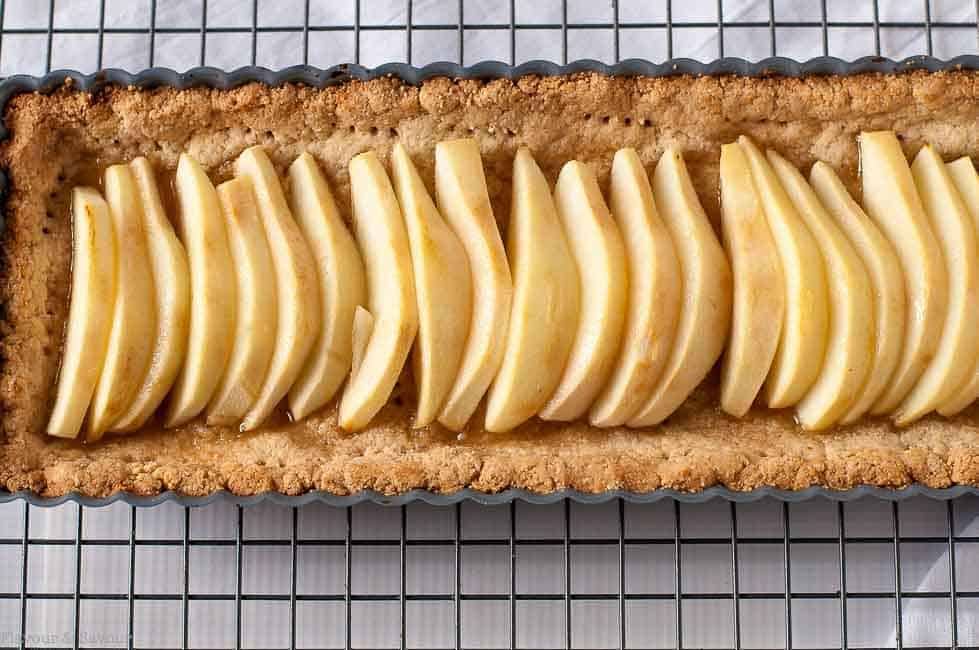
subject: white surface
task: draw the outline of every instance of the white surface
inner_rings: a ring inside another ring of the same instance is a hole
[[[18,645],[21,635],[19,598],[22,579],[32,595],[25,620],[28,645],[61,646],[74,644],[74,600],[43,599],[43,595],[74,593],[77,507],[69,505],[54,509],[31,509],[29,563],[23,571],[20,544],[0,544],[0,647]],[[128,546],[81,545],[81,593],[127,595],[131,572],[136,595],[180,595],[184,587],[184,510],[167,506],[135,512],[137,540],[172,540],[169,545],[139,545],[131,568]],[[561,599],[516,601],[517,647],[565,647],[564,546],[520,544],[526,538],[564,539],[563,506],[517,506],[516,592],[561,594]],[[847,537],[881,537],[886,543],[847,543],[849,592],[882,592],[880,598],[850,599],[848,637],[851,648],[895,645],[894,570],[890,503],[867,500],[846,505]],[[618,647],[618,545],[574,543],[571,548],[572,594],[613,594],[616,599],[571,601],[572,647]],[[51,17],[47,1],[5,0],[3,29],[35,29],[41,33],[5,34],[0,45],[0,74],[45,72],[49,17],[54,27],[99,27],[99,2],[58,2]],[[681,506],[681,537],[717,537],[717,543],[681,546],[683,593],[732,591],[730,506],[723,502]],[[790,507],[791,536],[826,537],[826,543],[792,543],[791,577],[793,592],[836,592],[839,588],[837,505],[821,500]],[[244,545],[241,588],[244,594],[289,594],[291,582],[291,510],[264,505],[244,512],[244,539],[285,540],[285,545]],[[191,512],[190,594],[235,594],[235,508],[219,504]],[[784,587],[783,545],[752,543],[750,537],[782,538],[781,504],[768,500],[737,507],[740,593],[782,594]],[[106,0],[105,25],[102,66],[140,70],[149,62],[149,1]],[[229,69],[251,63],[252,3],[209,0],[206,26],[241,31],[206,34],[204,63]],[[256,63],[274,68],[302,62],[302,32],[285,29],[303,23],[304,2],[262,0],[258,5],[258,26],[274,28],[256,35]],[[201,1],[158,2],[157,28],[190,28],[189,32],[156,34],[153,63],[182,70],[201,63]],[[516,22],[545,26],[515,31],[515,61],[562,58],[561,22],[561,3],[554,0],[516,0]],[[508,1],[465,0],[464,62],[510,58],[509,29],[479,29],[480,25],[510,23]],[[625,555],[626,594],[674,594],[674,544],[629,543]],[[510,594],[509,545],[463,545],[459,568],[463,594]],[[673,56],[710,60],[720,53],[716,27],[679,27],[683,22],[716,23],[716,0],[674,1]],[[461,647],[510,647],[510,601],[465,599],[459,612]],[[344,594],[345,547],[303,542],[297,550],[297,593]],[[405,591],[410,594],[452,594],[455,586],[455,546],[408,546]],[[686,647],[734,646],[732,600],[684,601],[681,632]],[[724,1],[724,20],[764,25],[724,29],[724,54],[756,59],[770,55],[768,2]],[[673,647],[676,626],[673,600],[626,600],[625,647]],[[946,592],[949,588],[947,542],[902,542],[902,586],[905,592]],[[400,546],[358,546],[352,554],[351,593],[400,594]],[[135,647],[180,647],[183,641],[182,601],[139,599],[134,604]],[[129,603],[123,600],[82,600],[79,609],[80,646],[126,647]],[[841,643],[838,599],[795,600],[792,609],[794,647],[835,647]],[[296,606],[297,647],[344,647],[345,603],[302,600]],[[908,598],[903,601],[904,646],[947,645],[952,641],[948,599]],[[289,601],[244,601],[240,634],[243,647],[289,647]],[[455,647],[454,603],[408,601],[405,644],[409,647]],[[189,647],[230,647],[236,643],[235,602],[190,601],[188,637]],[[401,622],[399,602],[353,604],[351,638],[353,647],[398,647]],[[744,647],[784,647],[784,602],[780,598],[741,600],[741,642]],[[56,33],[51,40],[51,66],[93,71],[98,61],[98,35]],[[625,535],[629,539],[674,538],[672,503],[650,506],[626,506]],[[900,505],[901,536],[946,537],[945,504],[918,499]],[[83,513],[83,540],[129,540],[132,510],[119,504]],[[454,510],[419,505],[407,508],[407,539],[454,540]],[[571,538],[619,538],[616,505],[571,506]],[[323,67],[355,59],[353,31],[313,31],[309,35],[309,63]],[[360,62],[367,65],[407,59],[406,32],[363,30],[360,35]],[[366,506],[353,509],[354,539],[400,539],[400,510]],[[299,511],[299,540],[344,539],[345,511],[316,506]],[[462,506],[462,538],[509,538],[509,510]],[[412,30],[412,63],[458,59],[456,30]],[[847,59],[875,53],[872,28],[839,25],[828,29],[828,53]],[[620,57],[667,58],[666,29],[624,29],[620,33]],[[614,59],[611,29],[569,29],[567,58]],[[804,59],[824,53],[820,28],[777,27],[777,54]],[[895,58],[926,52],[927,40],[922,28],[883,27],[880,54]],[[934,55],[944,58],[978,51],[976,29],[936,27],[933,31]],[[361,25],[402,24],[407,20],[404,1],[362,0]],[[957,543],[958,590],[979,592],[979,543]],[[415,1],[412,24],[457,24],[457,2]],[[353,25],[354,2],[311,2],[312,25]],[[613,11],[607,1],[569,0],[568,22],[611,24]],[[828,0],[829,22],[872,22],[872,1]],[[979,598],[958,600],[959,644],[979,645]],[[620,23],[665,22],[665,3],[622,0]],[[973,0],[932,0],[932,21],[976,21]],[[923,22],[924,2],[880,1],[880,22]],[[775,11],[777,21],[821,21],[820,2],[778,0]],[[956,535],[979,536],[979,499],[956,502]],[[23,503],[0,505],[0,538],[19,539],[23,534]],[[44,545],[43,539],[68,539],[69,545]]]

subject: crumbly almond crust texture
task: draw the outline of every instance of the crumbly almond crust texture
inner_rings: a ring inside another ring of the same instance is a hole
[[[172,171],[182,150],[198,158],[216,182],[230,176],[231,163],[245,147],[262,143],[281,172],[305,148],[320,162],[345,214],[350,214],[346,163],[357,153],[374,148],[386,162],[395,141],[403,142],[431,188],[435,143],[467,135],[479,140],[496,215],[503,228],[509,213],[511,164],[518,145],[528,145],[552,182],[563,162],[575,158],[591,164],[606,185],[614,150],[634,146],[649,169],[669,145],[682,151],[707,212],[718,224],[718,147],[744,133],[806,169],[816,158],[832,163],[858,197],[856,135],[862,130],[895,129],[909,154],[930,141],[946,159],[979,153],[979,72],[952,72],[794,79],[722,77],[610,78],[595,74],[488,81],[433,79],[416,88],[391,78],[345,84],[321,90],[294,85],[272,88],[253,83],[233,90],[105,89],[89,94],[67,87],[48,95],[22,94],[9,102],[4,117],[12,136],[0,147],[0,162],[10,177],[0,277],[0,486],[54,496],[74,491],[96,497],[124,490],[147,496],[166,490],[201,496],[224,488],[242,496],[271,490],[294,495],[315,489],[345,495],[368,488],[393,495],[416,487],[446,494],[467,487],[488,492],[521,487],[541,494],[568,487],[594,493],[616,488],[641,492],[661,488],[695,491],[717,484],[734,489],[829,487],[979,484],[979,408],[949,421],[933,415],[903,430],[876,419],[828,433],[806,433],[786,413],[758,409],[739,421],[718,411],[716,378],[711,377],[666,424],[649,430],[598,430],[581,423],[550,425],[535,420],[506,435],[489,435],[478,428],[483,412],[477,412],[470,430],[459,436],[438,427],[411,429],[413,389],[409,372],[368,431],[352,434],[338,430],[333,407],[294,425],[283,417],[253,433],[192,424],[180,429],[110,437],[95,446],[49,438],[43,432],[53,398],[67,308],[70,265],[69,189],[78,183],[95,183],[103,166],[144,154],[164,176]]]

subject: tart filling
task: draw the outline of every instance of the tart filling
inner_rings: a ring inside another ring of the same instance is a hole
[[[354,157],[349,165],[356,246],[335,207],[327,181],[312,157],[305,153],[290,166],[290,201],[263,147],[249,147],[238,157],[235,177],[215,188],[192,156],[182,154],[175,183],[189,265],[178,242],[152,273],[149,252],[172,244],[173,230],[159,213],[158,190],[144,158],[105,170],[105,201],[90,187],[75,188],[73,290],[61,374],[48,434],[75,438],[86,410],[88,441],[128,429],[141,387],[158,403],[169,388],[152,379],[150,363],[180,366],[164,425],[172,428],[207,412],[207,423],[237,426],[242,433],[262,425],[288,393],[295,421],[326,406],[347,378],[339,404],[339,425],[348,432],[367,428],[390,397],[409,357],[416,390],[414,428],[430,426],[443,412],[450,394],[470,393],[469,403],[482,399],[467,370],[459,376],[471,336],[478,354],[490,327],[502,343],[502,355],[481,359],[488,390],[484,430],[503,433],[534,417],[571,422],[597,410],[592,426],[653,427],[672,415],[698,386],[726,348],[719,406],[732,416],[743,417],[761,394],[770,408],[793,408],[800,427],[820,431],[854,419],[853,406],[863,402],[903,427],[934,411],[952,416],[968,406],[979,342],[979,249],[969,192],[979,179],[969,157],[947,164],[927,143],[909,165],[894,132],[865,132],[859,136],[868,217],[828,166],[817,161],[813,183],[775,150],[761,151],[747,136],[722,146],[720,172],[723,249],[702,206],[680,153],[669,148],[656,164],[651,183],[634,148],[618,150],[611,171],[612,212],[590,167],[573,159],[562,166],[553,191],[527,147],[515,154],[509,231],[503,256],[469,255],[460,240],[480,225],[470,206],[490,206],[476,140],[444,141],[436,151],[435,186],[446,188],[441,208],[456,217],[445,220],[403,145],[394,145],[390,177],[374,151]],[[887,264],[898,253],[903,281],[890,283],[896,298],[875,308],[869,269]],[[497,284],[479,300],[512,295],[509,315],[497,305],[474,305],[473,286]],[[493,226],[480,230],[486,250],[500,251],[501,235]],[[649,288],[667,284],[679,298],[660,304]],[[173,326],[171,313],[190,307],[189,327]],[[625,246],[622,230],[648,241],[631,251]],[[464,431],[469,419],[456,412],[449,430]],[[643,255],[658,247],[669,252],[647,266]],[[460,169],[471,175],[465,199],[459,193]],[[853,237],[842,224],[857,220],[866,232]],[[904,335],[873,327],[878,321],[902,328]],[[891,366],[891,376],[871,382],[870,369],[882,374]],[[856,247],[870,240],[875,246],[858,255]],[[893,345],[902,351],[896,367],[891,358]],[[884,394],[864,398],[866,385]],[[153,410],[145,397],[136,410]]]

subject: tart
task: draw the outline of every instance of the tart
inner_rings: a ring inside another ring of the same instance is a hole
[[[9,490],[29,489],[44,495],[135,493],[331,493],[529,489],[534,492],[728,488],[732,489],[979,484],[979,433],[975,428],[977,272],[973,157],[979,155],[979,74],[957,71],[797,79],[722,77],[616,78],[594,74],[490,81],[431,79],[416,87],[388,77],[324,88],[251,84],[230,90],[106,88],[91,94],[67,88],[11,98],[4,114],[10,135],[0,152],[10,182],[2,246],[0,348],[0,482]],[[91,279],[110,249],[116,272],[112,308]],[[164,320],[187,340],[164,355],[145,353]],[[142,239],[116,217],[128,202],[142,205]],[[478,152],[488,206],[467,203],[477,171],[471,152]],[[96,321],[69,316],[88,294],[102,297]],[[511,273],[477,278],[487,259],[503,260]],[[330,263],[345,281],[332,288],[309,279],[328,276]],[[645,331],[658,331],[653,349],[633,354]],[[656,295],[657,310],[632,308],[638,295]],[[196,298],[209,291],[221,306],[207,311]],[[542,301],[554,307],[551,326],[540,320]],[[188,282],[154,283],[146,278],[173,276]],[[486,335],[470,343],[476,320]],[[208,231],[224,236],[216,253]]]

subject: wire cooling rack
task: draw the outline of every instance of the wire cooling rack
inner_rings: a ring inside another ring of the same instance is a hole
[[[269,503],[245,508],[222,500],[197,509],[170,504],[142,509],[119,503],[100,509],[69,504],[43,509],[18,501],[0,504],[0,650],[31,648],[807,648],[908,647],[979,648],[979,498],[940,502],[918,497],[897,503],[869,499],[840,503],[819,499],[790,504],[768,499],[752,503],[631,503],[482,506],[469,502],[447,507],[359,505],[344,509],[314,504],[294,509]],[[647,59],[788,56],[799,60],[827,54],[849,59],[873,54],[896,58],[919,54],[948,58],[979,51],[979,22],[975,0],[667,1],[462,0],[446,2],[363,0],[324,1],[0,0],[0,75],[74,69],[217,66],[359,63],[503,60]]]

